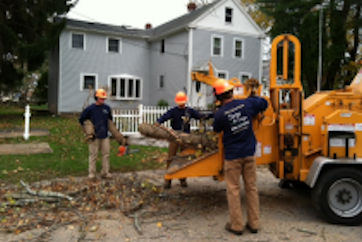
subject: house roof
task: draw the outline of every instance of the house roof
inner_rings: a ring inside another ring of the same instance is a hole
[[[86,30],[104,33],[110,34],[121,35],[127,37],[143,38],[150,40],[155,40],[179,31],[186,28],[194,21],[200,17],[219,3],[225,0],[214,0],[212,3],[206,4],[198,8],[172,20],[151,29],[140,29],[134,28],[127,26],[119,26],[115,25],[105,24],[94,22],[87,22],[78,20],[70,19],[66,19],[67,27],[72,29],[79,30]],[[258,26],[255,27],[260,31],[261,31]]]
[[[161,37],[178,31],[186,27],[193,21],[199,17],[204,13],[214,6],[221,0],[216,0],[211,3],[204,5],[192,11],[163,24],[147,30],[143,29],[132,28],[127,26],[121,26],[105,24],[94,22],[89,22],[78,20],[71,19],[67,18],[66,21],[67,27],[72,29],[87,30],[105,33],[116,34],[132,37],[156,39]]]
[[[216,0],[212,2],[212,3],[204,5],[192,11],[172,20],[156,27],[152,30],[152,38],[158,38],[169,34],[177,31],[181,29],[186,27],[192,22],[206,12],[214,6],[219,2],[222,0]]]
[[[111,34],[115,34],[132,37],[144,38],[149,36],[149,30],[145,30],[141,29],[131,28],[127,26],[121,26],[105,24],[94,22],[88,22],[77,20],[66,18],[68,19],[65,19],[67,27],[68,28],[78,30],[86,30],[99,32]]]

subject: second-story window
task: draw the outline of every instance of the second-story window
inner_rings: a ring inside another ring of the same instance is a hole
[[[222,56],[223,54],[222,50],[223,46],[223,38],[220,36],[213,36],[212,39],[212,56]]]
[[[108,52],[120,53],[121,52],[120,49],[120,39],[114,38],[108,38]]]
[[[84,49],[84,34],[78,33],[72,33],[72,48]]]
[[[243,51],[243,41],[240,39],[234,39],[234,57],[238,58],[242,58],[243,56],[242,49]]]
[[[231,8],[226,7],[225,10],[225,22],[228,23],[232,23],[232,19],[233,9]]]

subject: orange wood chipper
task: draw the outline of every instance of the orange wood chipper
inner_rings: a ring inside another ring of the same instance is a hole
[[[303,88],[301,82],[301,46],[299,41],[294,35],[284,34],[273,39],[271,51],[269,96],[263,97],[269,101],[269,107],[262,116],[253,121],[253,126],[258,142],[255,155],[258,164],[269,165],[270,170],[276,177],[281,179],[281,186],[291,183],[302,182],[308,185],[312,190],[312,197],[315,204],[329,222],[351,225],[362,223],[362,71],[358,73],[351,85],[340,90],[324,91],[318,92],[304,99]],[[223,180],[223,145],[219,134],[218,149],[188,162],[176,169],[168,169],[164,179],[172,179],[188,177],[211,176],[219,180]],[[218,78],[214,76],[212,65],[209,63],[209,71],[192,71],[192,80],[211,85]],[[234,78],[228,81],[235,86],[234,93],[234,98],[245,98],[247,94],[242,83],[238,79]],[[282,61],[277,60],[278,51]],[[294,63],[291,69],[288,63]]]

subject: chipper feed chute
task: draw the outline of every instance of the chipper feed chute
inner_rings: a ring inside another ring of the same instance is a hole
[[[213,176],[219,180],[223,180],[222,172],[223,162],[223,151],[218,148],[218,143],[222,139],[218,139],[218,135],[212,132],[204,133],[193,133],[189,134],[173,130],[165,127],[148,124],[141,124],[139,127],[139,132],[143,135],[147,137],[158,139],[166,140],[170,142],[177,142],[182,147],[182,151],[173,158],[169,166],[165,175],[165,179],[170,180],[178,178],[209,176]]]

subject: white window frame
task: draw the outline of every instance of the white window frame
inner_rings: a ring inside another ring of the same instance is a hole
[[[143,96],[143,79],[139,77],[130,75],[112,75],[108,77],[108,84],[110,88],[109,97],[113,100],[141,100]],[[120,94],[120,81],[121,79],[125,79],[125,97],[121,97]],[[132,97],[128,96],[128,92],[129,80],[133,78],[134,82],[133,94]],[[116,96],[112,96],[112,79],[115,79],[113,78],[117,79],[116,88]],[[136,95],[136,80],[139,80],[140,85],[139,96],[139,97],[134,96]]]
[[[108,53],[112,53],[117,54],[117,53],[121,54],[122,52],[122,39],[118,37],[108,36],[107,35],[106,42],[106,52]],[[109,39],[113,39],[118,40],[118,52],[110,51],[109,50]]]
[[[252,73],[248,72],[239,72],[239,76],[240,82],[244,83],[242,81],[242,77],[243,75],[248,76],[248,79],[252,77]]]
[[[225,10],[224,12],[225,16],[224,20],[226,24],[232,24],[233,22],[233,17],[234,9],[231,7],[227,7],[226,5]],[[229,9],[233,10],[231,12],[231,21],[230,22],[226,21],[226,16],[227,18],[226,14],[226,10]]]
[[[71,32],[70,37],[70,49],[80,50],[86,50],[86,34],[83,32]],[[82,35],[83,35],[83,48],[81,49],[82,48],[77,48],[73,47],[72,42],[73,44],[73,34]]]
[[[219,57],[223,57],[224,41],[224,37],[222,35],[218,35],[214,34],[211,37],[211,56]],[[221,39],[220,54],[221,55],[215,55],[214,52],[214,40],[215,38],[219,38]]]
[[[225,74],[225,78],[224,79],[228,80],[229,78],[229,72],[226,70],[217,70],[217,76],[218,78],[220,73],[224,73]]]
[[[244,39],[240,38],[233,38],[233,48],[232,57],[236,59],[244,59],[244,51],[245,47],[244,44],[245,46],[244,42],[245,43]],[[242,44],[241,52],[241,56],[239,57],[235,55],[236,49],[236,41],[240,41]]]
[[[85,89],[83,88],[84,84],[84,77],[87,76],[95,76],[95,83],[94,90],[98,89],[98,74],[96,73],[80,73],[80,91],[87,91],[90,89]]]

